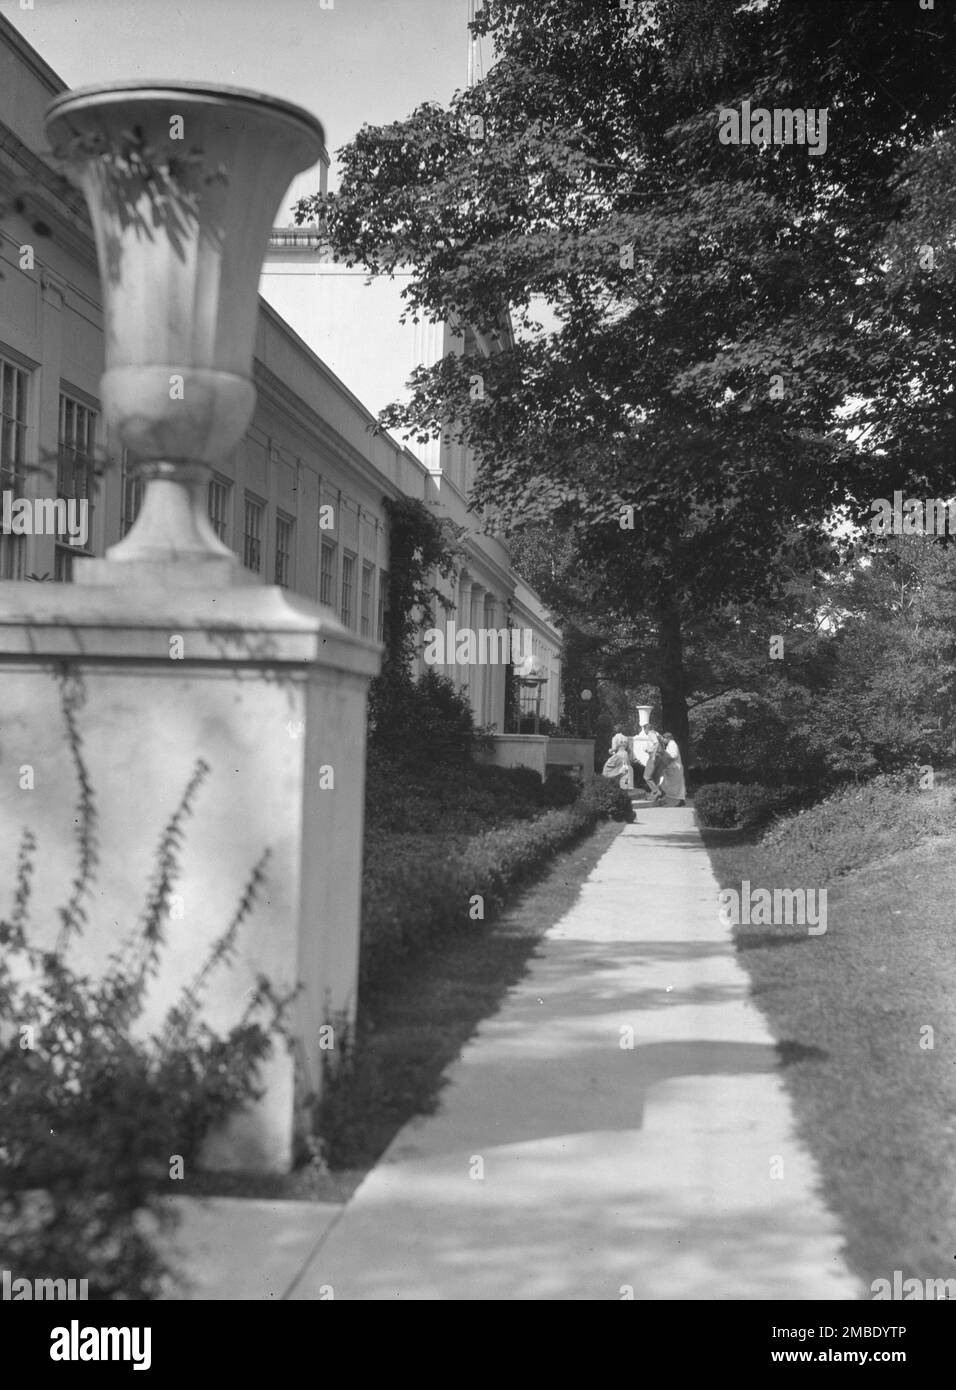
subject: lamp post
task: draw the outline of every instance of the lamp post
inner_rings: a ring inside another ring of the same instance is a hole
[[[589,689],[583,689],[580,693],[580,699],[584,706],[587,717],[584,721],[585,729],[585,736],[590,736],[591,724],[591,709],[592,691]]]

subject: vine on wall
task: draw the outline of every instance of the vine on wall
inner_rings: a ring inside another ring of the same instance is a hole
[[[385,653],[382,676],[410,679],[409,667],[416,653],[421,616],[429,612],[435,599],[448,610],[450,603],[436,586],[434,576],[449,580],[455,574],[460,550],[458,543],[463,532],[446,518],[440,520],[418,499],[402,496],[382,499],[389,525],[389,573],[384,628]]]

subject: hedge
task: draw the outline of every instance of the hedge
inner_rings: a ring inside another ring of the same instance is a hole
[[[471,824],[468,817],[447,821],[444,833],[398,832],[371,825],[366,833],[363,878],[361,980],[363,988],[382,977],[383,972],[440,934],[464,928],[473,929],[476,920],[488,921],[499,913],[514,885],[603,819],[632,821],[633,813],[628,795],[602,778],[587,782],[573,803],[477,833],[461,832],[461,824]],[[548,791],[538,780],[541,796],[566,795],[566,789]],[[475,896],[480,897],[482,917],[473,916]]]
[[[719,782],[702,786],[694,794],[694,807],[701,824],[706,827],[755,829],[767,824],[776,816],[813,799],[813,794],[805,788],[790,786],[769,787],[759,784]]]

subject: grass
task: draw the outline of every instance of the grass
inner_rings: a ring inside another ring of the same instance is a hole
[[[866,1286],[901,1269],[905,1278],[956,1278],[956,1037],[952,1002],[956,994],[956,820],[952,790],[920,792],[877,781],[777,823],[759,842],[735,832],[702,831],[720,886],[823,887],[828,889],[828,932],[819,938],[793,930],[741,928],[735,933],[740,960],[750,976],[754,999],[767,1017],[778,1043],[801,1134],[820,1166],[824,1196],[846,1232],[848,1262]],[[926,1048],[927,1027],[933,1028],[933,1048]]]

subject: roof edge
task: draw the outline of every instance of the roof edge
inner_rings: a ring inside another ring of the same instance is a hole
[[[0,14],[0,40],[17,53],[53,95],[59,95],[67,91],[68,87],[65,81],[42,57],[17,28],[4,16]]]

